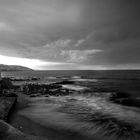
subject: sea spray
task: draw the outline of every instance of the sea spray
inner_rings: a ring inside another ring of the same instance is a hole
[[[66,130],[69,130],[74,131],[92,138],[97,137],[100,139],[104,138],[105,139],[121,140],[128,138],[131,140],[136,140],[140,138],[139,134],[140,128],[140,115],[139,111],[130,107],[126,107],[118,105],[111,103],[106,100],[105,99],[94,96],[89,98],[85,96],[78,95],[74,95],[72,96],[58,97],[42,98],[38,98],[32,99],[31,104],[30,102],[29,107],[21,111],[20,110],[20,114],[29,118],[41,124],[42,125],[47,126],[47,125]]]

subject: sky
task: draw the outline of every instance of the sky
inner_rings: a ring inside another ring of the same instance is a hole
[[[27,66],[28,67],[39,70],[52,70],[50,69],[59,70],[64,69],[68,70],[77,69],[127,69],[140,69],[140,0],[0,0],[0,64],[17,65]]]

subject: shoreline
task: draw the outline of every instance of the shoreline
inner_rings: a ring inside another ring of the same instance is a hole
[[[22,92],[19,96],[18,102],[14,112],[13,113],[10,120],[10,125],[14,126],[16,128],[22,132],[28,135],[31,135],[41,137],[41,136],[46,139],[54,140],[58,139],[56,140],[78,140],[76,139],[85,140],[93,140],[93,138],[87,138],[87,136],[84,136],[77,133],[79,132],[73,132],[69,130],[64,130],[57,128],[54,127],[49,125],[43,126],[40,124],[30,119],[25,117],[26,116],[22,116],[17,112],[19,111],[27,107],[28,107],[28,103],[31,102],[27,99],[30,98],[26,95],[23,95]]]
[[[0,120],[0,140],[18,140],[16,139],[21,140],[47,140],[47,138],[38,137],[33,135],[29,135],[21,131],[17,128],[14,127],[10,122],[11,117],[14,113],[16,109],[18,102],[19,104],[18,99],[19,99],[21,100],[22,105],[18,107],[23,108],[24,108],[26,104],[24,104],[28,101],[24,98],[24,95],[19,95],[19,98],[18,97],[17,95],[16,99],[15,97],[0,97],[2,103],[6,106],[6,105],[8,106],[6,110],[5,111],[5,108],[3,112],[1,112],[2,116]],[[5,102],[9,102],[8,101],[7,99],[11,98],[10,102],[10,103],[5,105]],[[13,98],[15,99],[11,99]],[[2,106],[1,107],[2,109]]]
[[[78,140],[76,139],[85,140],[97,140],[111,136],[115,139],[121,139],[130,135],[130,139],[137,139],[139,136],[139,132],[140,124],[135,124],[139,121],[137,109],[139,106],[139,93],[132,90],[126,91],[122,89],[124,88],[119,88],[122,81],[114,81],[113,80],[105,81],[103,79],[102,83],[95,82],[95,83],[84,82],[79,83],[79,80],[75,80],[73,84],[67,80],[62,81],[48,84],[42,83],[27,83],[19,88],[20,85],[15,86],[15,93],[17,93],[18,97],[16,105],[13,111],[10,115],[8,123],[14,127],[18,131],[28,136],[30,135],[40,137],[44,137],[45,139],[56,140]],[[89,86],[91,90],[77,91],[73,89],[65,88],[69,85],[73,85],[77,87],[77,85],[82,86]],[[93,102],[93,109],[94,110],[90,111],[90,106],[85,106],[86,104],[83,105],[86,101],[92,104]],[[67,98],[65,103],[63,104],[66,95],[71,97]],[[131,87],[132,80],[130,80],[128,84]],[[96,133],[96,128],[102,129]],[[130,114],[136,113],[135,118]],[[115,84],[109,85],[113,81]],[[98,103],[98,98],[102,99]],[[82,125],[76,122],[80,122],[84,125]],[[58,106],[64,104],[60,108]],[[75,119],[71,121],[71,117]],[[134,134],[136,138],[132,138]],[[128,115],[126,117],[125,111]],[[114,90],[118,88],[120,90]],[[8,93],[12,93],[12,89],[11,91]],[[77,98],[73,98],[74,95]],[[50,96],[51,100],[48,100]],[[92,96],[93,98],[92,102],[91,102]],[[135,112],[133,108],[137,110]],[[72,125],[71,129],[69,126]],[[14,140],[13,138],[9,140]],[[94,91],[92,94],[92,90]],[[94,126],[96,127],[94,130]],[[86,100],[84,99],[89,98]]]

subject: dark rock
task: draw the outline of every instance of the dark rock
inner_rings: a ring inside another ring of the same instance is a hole
[[[31,77],[24,78],[26,77],[11,77],[10,80],[15,82],[18,81],[16,82],[21,81],[35,81],[40,80],[40,78],[34,77],[29,78]]]
[[[57,84],[65,85],[66,84],[74,84],[76,82],[72,81],[67,80],[59,82]]]
[[[133,98],[120,98],[122,99],[118,99],[114,101],[114,102],[122,105],[136,107],[140,107],[140,99],[135,98],[131,99]]]
[[[57,89],[61,88],[62,86],[55,84],[46,85],[42,84],[27,84],[29,85],[24,85],[23,87],[23,91],[24,93],[29,95],[37,93],[47,94],[49,92],[53,92],[50,90],[54,90],[55,91]]]
[[[68,95],[73,93],[68,89],[66,89],[62,88],[62,84],[61,86],[59,81],[58,83],[53,83],[48,85],[42,84],[27,84],[23,86],[23,93],[29,95],[31,96],[29,97],[35,97],[43,95],[52,96],[57,96],[64,95],[62,96]],[[39,93],[41,94],[38,94]]]
[[[3,96],[8,97],[16,97],[17,99],[17,94],[13,93],[8,93]]]
[[[10,79],[8,78],[4,78],[2,79],[0,85],[1,83],[1,89],[9,89],[13,87],[13,85]]]
[[[1,120],[0,121],[0,140],[47,140],[47,138],[44,138],[30,135],[22,133],[22,132],[13,127],[7,123]]]
[[[116,92],[115,94],[114,92],[110,98],[110,102],[111,101],[115,103],[127,106],[138,107],[140,107],[140,96],[139,98],[140,95],[138,93],[134,92]]]
[[[0,97],[0,119],[5,120],[5,122],[8,118],[10,112],[14,105],[17,100],[17,97]]]
[[[111,98],[109,99],[114,100],[122,98],[129,98],[130,96],[128,93],[124,92],[114,92],[111,97]]]

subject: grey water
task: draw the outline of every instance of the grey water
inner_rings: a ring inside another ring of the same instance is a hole
[[[136,140],[140,139],[140,110],[139,106],[140,100],[140,71],[39,71],[35,72],[21,72],[3,73],[4,76],[11,76],[36,77],[40,77],[43,82],[62,80],[67,79],[75,81],[73,85],[64,85],[68,88],[76,89],[81,91],[74,94],[65,96],[61,96],[55,97],[56,96],[44,97],[36,97],[34,98],[26,97],[28,101],[27,105],[24,107],[16,110],[15,114],[12,120],[12,124],[18,127],[22,130],[28,133],[35,134],[40,136],[49,137],[52,139],[74,139],[72,140],[81,139],[86,140],[91,139],[100,140],[104,139],[109,140],[126,140],[124,139],[132,140]],[[124,104],[113,102],[110,98],[115,92],[128,93],[129,97],[124,97],[122,98],[128,101],[129,98],[129,103]],[[89,91],[85,91],[88,87]],[[139,102],[136,104],[134,103]]]

